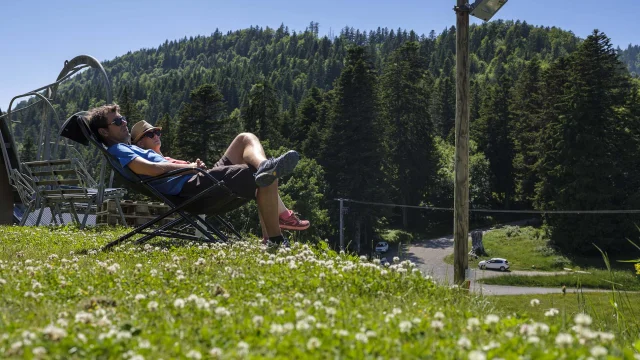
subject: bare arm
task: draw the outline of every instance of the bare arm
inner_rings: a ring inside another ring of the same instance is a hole
[[[170,171],[179,169],[188,168],[192,169],[196,167],[196,163],[182,164],[177,164],[169,162],[154,163],[140,157],[136,157],[135,159],[130,162],[127,166],[135,173],[139,175],[156,176],[163,174]]]

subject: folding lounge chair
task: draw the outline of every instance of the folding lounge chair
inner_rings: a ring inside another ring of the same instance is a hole
[[[212,217],[218,221],[240,240],[241,236],[230,223],[223,219],[220,215],[240,207],[249,201],[235,195],[222,181],[218,181],[204,170],[200,169],[195,169],[212,179],[214,185],[204,190],[195,196],[187,199],[176,196],[164,195],[150,185],[153,181],[164,178],[179,175],[194,169],[179,169],[154,177],[142,177],[134,173],[127,167],[122,167],[119,162],[94,135],[84,117],[85,113],[81,112],[72,116],[63,124],[60,135],[87,146],[91,144],[100,150],[110,165],[123,181],[128,184],[136,191],[161,201],[171,208],[167,211],[108,244],[103,249],[109,249],[128,240],[135,235],[140,234],[145,235],[136,240],[135,244],[141,244],[157,236],[195,241],[214,242],[228,242],[228,237],[210,223],[197,214],[206,214],[208,220]],[[204,196],[211,193],[218,193],[221,199],[229,199],[228,201],[212,204]],[[177,213],[178,217],[155,229],[150,228],[162,220]],[[189,225],[204,235],[204,239],[191,234],[186,231]]]

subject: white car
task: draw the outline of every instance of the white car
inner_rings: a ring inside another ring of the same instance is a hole
[[[388,251],[389,249],[389,244],[385,241],[380,241],[382,242],[378,242],[375,248],[375,251],[379,253],[384,253]]]
[[[510,266],[509,262],[506,259],[502,258],[493,258],[489,260],[484,260],[479,262],[478,265],[479,268],[484,270],[485,269],[493,269],[502,271],[506,271]]]

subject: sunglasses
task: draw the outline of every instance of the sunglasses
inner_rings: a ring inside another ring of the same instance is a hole
[[[162,133],[161,131],[156,129],[156,130],[146,132],[143,134],[143,138],[145,136],[149,138],[153,138],[155,134],[155,136],[161,137]]]
[[[124,122],[126,125],[127,121],[127,120],[125,116],[120,116],[115,118],[114,119],[111,123],[106,124],[109,125],[107,126],[112,125],[121,126]]]

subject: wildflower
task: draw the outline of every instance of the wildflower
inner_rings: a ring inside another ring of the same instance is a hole
[[[412,327],[412,323],[409,321],[403,321],[399,323],[400,332],[402,333],[406,333],[410,332]]]
[[[317,338],[315,337],[313,337],[308,340],[307,345],[306,345],[308,350],[313,350],[317,348],[321,345],[321,341]]]
[[[555,308],[551,308],[547,311],[546,311],[544,315],[547,317],[552,317],[558,314],[559,314],[559,310]]]
[[[296,329],[300,331],[304,331],[310,329],[311,327],[308,322],[304,321],[305,320],[301,320],[296,323]]]
[[[397,315],[402,314],[402,310],[398,308],[394,308],[392,311],[393,315]]]
[[[578,325],[588,326],[592,323],[592,319],[589,315],[582,313],[578,313],[574,318],[574,322]]]
[[[248,354],[249,348],[249,344],[243,341],[240,341],[237,346],[238,350],[238,354],[241,356],[245,356]]]
[[[468,359],[471,360],[486,360],[486,356],[484,352],[475,350],[477,351],[470,351]]]
[[[573,338],[570,334],[564,333],[559,333],[556,337],[555,342],[558,346],[562,346],[569,345],[573,342]]]
[[[435,313],[434,316],[435,319],[444,319],[445,317],[445,315],[441,312],[439,311]]]
[[[184,308],[185,304],[185,300],[179,298],[175,300],[173,304],[175,308]]]
[[[5,285],[7,281],[4,279],[0,278],[0,285]]]
[[[467,338],[463,336],[457,341],[457,345],[462,348],[465,349],[469,349],[471,346],[472,345],[470,340]]]
[[[229,310],[228,310],[224,307],[217,307],[215,311],[215,314],[219,316],[228,316],[231,314]]]
[[[470,330],[472,330],[480,326],[480,322],[478,318],[469,318],[467,321],[467,328]]]
[[[143,294],[137,294],[134,299],[136,300],[134,301],[138,301],[141,300],[146,299],[146,296]]]
[[[430,327],[437,331],[443,329],[444,325],[441,321],[437,320],[433,320],[435,321],[432,321]]]
[[[200,359],[202,359],[202,356],[200,352],[195,350],[190,350],[186,355],[187,358],[199,360]]]
[[[86,343],[87,341],[87,337],[83,334],[82,333],[78,333],[76,336],[82,343]]]
[[[531,336],[527,338],[527,341],[530,343],[538,343],[540,342],[540,338],[536,336]]]
[[[222,356],[222,349],[218,348],[219,347],[214,347],[209,351],[209,355],[214,358],[217,358]]]
[[[335,308],[331,307],[326,307],[325,310],[327,314],[327,315],[331,315],[332,316],[336,314],[337,312],[337,310]]]
[[[368,261],[367,256],[362,255],[361,257],[360,255],[360,261],[365,262],[367,262]]]
[[[395,263],[400,261],[400,258],[396,256],[397,257],[393,257],[393,262]]]
[[[39,357],[47,354],[47,350],[43,347],[37,347],[32,350],[33,355],[34,355],[37,357]]]
[[[604,356],[608,354],[608,350],[604,347],[597,345],[590,350],[591,355],[595,357],[599,357]]]
[[[530,305],[533,307],[537,306],[541,303],[540,302],[539,300],[534,298],[530,301]]]
[[[148,310],[153,311],[154,311],[158,309],[158,303],[155,301],[150,301],[147,306]]]
[[[253,317],[252,321],[256,327],[257,327],[261,326],[264,320],[265,319],[261,316],[256,315],[256,316]]]
[[[116,272],[120,267],[120,265],[116,263],[114,263],[106,268],[107,272],[112,273],[112,274]]]
[[[362,333],[358,333],[355,335],[355,339],[360,342],[365,343],[365,344],[368,343],[368,338],[366,334]]]
[[[485,320],[485,324],[489,325],[492,324],[498,323],[499,319],[498,315],[490,314],[486,316]]]
[[[53,325],[48,325],[47,327],[42,330],[43,334],[49,339],[53,341],[57,341],[67,336],[67,334],[65,330],[57,327]]]
[[[149,341],[145,339],[140,339],[138,343],[138,347],[142,349],[147,349],[151,348],[151,345]]]

